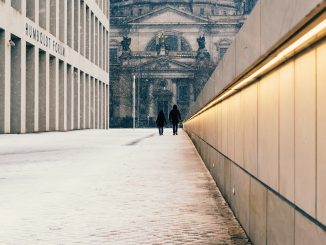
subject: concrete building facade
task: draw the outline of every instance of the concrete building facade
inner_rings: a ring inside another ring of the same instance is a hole
[[[90,128],[108,128],[108,123],[108,51],[109,35],[108,14],[109,5],[107,1],[101,0],[0,0],[0,133],[25,133],[49,131],[61,131]]]
[[[132,88],[133,76],[136,76],[136,118],[137,126],[141,127],[154,126],[157,114],[162,109],[166,115],[174,104],[178,104],[181,114],[185,116],[190,106],[194,101],[208,79],[212,71],[222,58],[234,37],[241,27],[257,0],[219,0],[191,1],[187,0],[179,1],[170,0],[162,1],[111,0],[110,34],[110,101],[111,105],[110,116],[111,121],[110,125],[118,127],[131,126],[132,106]]]
[[[191,137],[218,186],[240,222],[254,244],[287,244],[291,245],[308,244],[326,244],[326,126],[325,122],[326,92],[326,2],[322,0],[305,1],[301,0],[276,1],[260,0],[256,6],[221,62],[215,70],[193,106],[184,125],[185,129]]]

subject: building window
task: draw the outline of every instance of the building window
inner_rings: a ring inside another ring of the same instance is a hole
[[[224,48],[219,48],[219,60],[223,58],[223,57],[227,51],[228,48],[222,47]]]
[[[141,15],[142,13],[142,9],[138,9],[138,15]]]
[[[177,51],[178,49],[178,37],[176,36],[169,35],[165,37],[165,42],[167,46],[167,49],[173,51]]]
[[[110,48],[110,64],[116,64],[118,63],[118,59],[117,48]]]
[[[177,95],[178,101],[187,101],[189,96],[188,86],[186,85],[179,85],[178,88]]]
[[[214,9],[211,9],[211,14],[214,15]]]
[[[167,86],[167,82],[164,80],[163,79],[160,83],[160,85],[161,89],[165,90]]]
[[[204,8],[200,8],[200,14],[203,15],[205,14],[205,12]]]
[[[185,38],[181,36],[177,36],[172,34],[169,34],[165,36],[165,40],[166,48],[170,51],[175,51],[190,52],[191,50],[190,44],[188,42]],[[157,51],[158,38],[156,37],[154,37],[148,44],[146,48],[146,51]]]

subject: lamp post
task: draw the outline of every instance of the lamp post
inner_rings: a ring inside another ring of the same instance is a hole
[[[136,100],[135,87],[135,83],[136,77],[137,76],[133,75],[133,110],[132,114],[133,120],[133,129],[135,129],[135,124],[136,108]]]

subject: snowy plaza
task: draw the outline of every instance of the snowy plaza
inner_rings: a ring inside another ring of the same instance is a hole
[[[89,130],[64,133],[49,133],[18,135],[0,135],[0,142],[0,244],[146,244],[231,244],[232,240],[240,244],[247,244],[247,238],[219,193],[214,182],[205,168],[189,138],[183,131],[177,136],[173,136],[170,129],[166,130],[165,135],[159,136],[157,130],[147,129],[143,130]]]

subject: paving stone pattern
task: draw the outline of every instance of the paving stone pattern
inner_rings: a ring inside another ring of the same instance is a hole
[[[0,244],[114,244],[196,244],[200,245],[211,244],[250,244],[244,232],[231,212],[197,154],[188,136],[182,132],[174,137],[169,129],[161,137],[155,129],[145,129],[143,130],[92,130],[63,133],[50,133],[19,135],[0,135]]]

